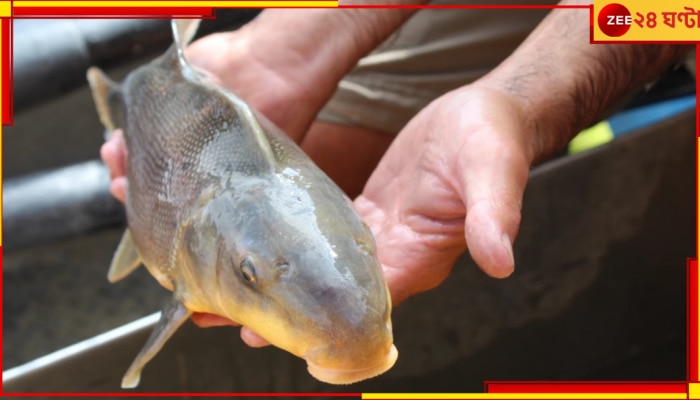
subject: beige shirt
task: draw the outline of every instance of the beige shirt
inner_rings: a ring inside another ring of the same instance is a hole
[[[487,73],[514,51],[550,10],[546,9],[444,9],[423,9],[417,12],[396,32],[372,53],[359,61],[355,69],[340,82],[337,91],[317,117],[322,120],[374,129],[396,135],[414,115],[437,97],[449,91],[472,82]],[[430,4],[464,4],[464,1],[441,0]],[[532,1],[510,1],[510,4],[532,4]],[[494,4],[487,1],[472,1],[468,4]],[[541,4],[557,4],[556,0]]]

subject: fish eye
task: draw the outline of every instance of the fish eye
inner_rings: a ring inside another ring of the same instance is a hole
[[[256,283],[257,279],[256,276],[254,263],[251,257],[245,257],[241,262],[240,267],[241,273],[243,277],[247,282],[251,283]]]

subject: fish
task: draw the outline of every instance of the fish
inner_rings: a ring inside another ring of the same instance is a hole
[[[89,67],[87,76],[99,118],[108,133],[121,128],[128,153],[126,172],[128,184],[125,203],[127,226],[107,273],[110,283],[120,281],[141,265],[173,295],[144,346],[121,379],[122,389],[138,386],[142,370],[192,313],[209,313],[227,318],[250,328],[273,345],[305,360],[310,375],[328,384],[348,384],[375,377],[392,368],[399,354],[393,342],[390,295],[378,260],[375,241],[371,231],[356,212],[350,199],[283,131],[233,93],[217,84],[213,76],[188,64],[184,50],[196,34],[200,20],[172,19],[173,44],[163,55],[129,73],[121,83],[113,81],[97,67]]]

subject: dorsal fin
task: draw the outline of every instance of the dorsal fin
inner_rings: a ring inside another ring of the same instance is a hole
[[[189,65],[186,59],[184,52],[185,47],[192,41],[200,24],[201,20],[197,19],[173,19],[171,24],[173,33],[175,52],[178,66],[182,75],[187,79],[191,81],[209,85],[214,87],[223,95],[236,106],[240,113],[240,116],[248,122],[254,136],[267,161],[274,162],[275,158],[269,142],[254,112],[249,105],[233,93],[226,89],[207,81],[207,74],[197,70]]]
[[[199,27],[201,20],[199,19],[173,19],[172,22],[173,34],[177,45],[182,48],[186,47],[193,39]]]
[[[185,57],[184,52],[185,47],[192,41],[202,20],[196,19],[173,19],[171,23],[176,54],[178,64],[183,74],[190,75],[194,73],[192,70]]]

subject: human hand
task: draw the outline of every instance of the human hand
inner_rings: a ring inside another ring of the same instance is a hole
[[[356,207],[375,234],[379,258],[395,305],[409,297],[437,286],[447,277],[455,261],[467,248],[475,261],[489,276],[501,278],[509,276],[514,270],[512,244],[518,231],[522,198],[531,163],[537,156],[533,140],[535,133],[534,125],[529,120],[523,100],[502,90],[472,84],[448,93],[437,99],[415,116],[395,139],[369,180],[362,195],[355,200]]]
[[[564,147],[572,137],[594,121],[624,94],[648,82],[683,57],[690,48],[676,45],[638,46],[590,45],[587,2],[580,0],[562,0],[560,4],[582,8],[553,10],[523,44],[496,68],[473,84],[443,95],[415,116],[399,134],[381,160],[355,204],[358,210],[375,234],[379,258],[395,304],[438,285],[446,278],[458,256],[468,249],[475,262],[491,277],[508,277],[514,270],[512,244],[519,228],[521,204],[530,166]]]

